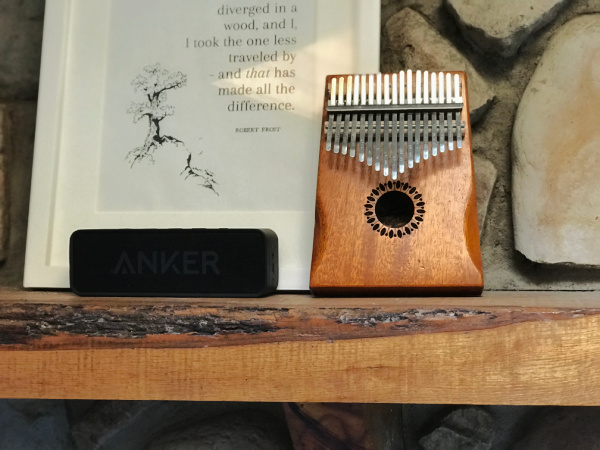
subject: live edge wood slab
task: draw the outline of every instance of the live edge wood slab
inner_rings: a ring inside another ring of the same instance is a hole
[[[600,405],[600,292],[486,292],[479,298],[314,298],[307,295],[277,295],[261,299],[82,298],[66,292],[39,292],[2,289],[0,293],[0,398],[141,399],[296,402],[533,404]]]

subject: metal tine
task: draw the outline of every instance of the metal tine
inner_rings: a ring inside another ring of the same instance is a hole
[[[337,113],[336,118],[336,126],[334,142],[334,148],[333,150],[335,154],[339,153],[340,147],[340,136],[342,125],[342,115]],[[338,81],[338,92],[337,105],[343,105],[344,97],[344,78],[340,77]]]
[[[374,161],[375,169],[378,172],[381,168],[381,121],[382,117],[380,112],[376,114],[375,143]],[[376,78],[377,82],[376,89],[376,104],[381,106],[382,102],[382,74],[378,73]]]
[[[456,132],[457,148],[462,148],[462,141],[461,112],[455,112],[456,120]],[[460,83],[458,74],[454,74],[454,103],[462,103],[463,100],[460,91]]]
[[[454,148],[453,125],[453,115],[452,111],[447,113],[448,137],[448,149],[452,152]],[[451,74],[447,72],[446,77],[446,89],[447,103],[453,103],[452,90],[452,85]]]
[[[350,149],[349,153],[350,157],[355,157],[356,149],[356,141],[357,129],[358,113],[353,113],[351,133]],[[359,105],[359,76],[356,74],[354,78],[353,89],[354,87],[352,103],[355,106]]]
[[[384,116],[383,142],[382,153],[382,168],[384,176],[389,176],[389,141],[388,137],[389,129],[390,118],[389,113],[385,113]],[[390,82],[389,75],[385,74],[383,82],[384,96],[384,104],[387,105],[391,104],[390,97]]]
[[[391,146],[391,159],[392,175],[392,179],[396,180],[398,176],[398,116],[395,112],[392,115],[392,123]],[[398,103],[398,77],[395,72],[392,76],[392,104],[397,105]]]
[[[374,123],[374,116],[371,111],[368,115],[368,123],[367,150],[367,165],[372,167],[373,161],[373,139],[374,129],[373,131]],[[374,75],[369,75],[368,84],[368,104],[373,106],[374,102]]]
[[[431,124],[432,132],[432,155],[433,157],[437,156],[438,152],[437,122],[437,113],[433,111],[432,116],[432,126]],[[433,71],[431,74],[431,104],[438,104],[437,91],[437,74]]]
[[[399,120],[399,129],[400,133],[399,140],[399,152],[398,165],[400,173],[404,173],[405,169],[405,154],[404,131],[404,113],[400,113]],[[400,105],[405,105],[405,72],[400,70],[399,75],[399,85]]]
[[[414,164],[414,133],[413,118],[413,114],[409,112],[407,120],[408,124],[408,168],[413,168]],[[407,88],[407,104],[413,104],[413,91],[412,74],[412,70],[408,69],[406,74]]]
[[[414,157],[415,163],[419,163],[421,158],[420,140],[421,128],[421,114],[417,112],[415,120],[415,146],[414,150],[415,152]],[[421,72],[419,69],[416,73],[416,89],[415,104],[422,104],[422,87]]]
[[[423,121],[423,159],[426,160],[429,158],[429,138],[428,140],[429,121],[428,112],[425,111]],[[424,104],[429,104],[429,75],[428,71],[424,71],[423,78],[423,100]]]
[[[326,151],[330,151],[332,146],[333,124],[333,118],[334,114],[329,112],[328,117],[328,124],[326,142]],[[332,106],[336,105],[337,86],[337,82],[336,78],[331,78],[330,94],[329,105]]]
[[[360,130],[359,153],[359,161],[364,163],[365,157],[365,137],[366,115],[361,113],[360,124]],[[367,82],[366,75],[361,75],[361,93],[360,104],[365,106],[367,99],[366,92]]]
[[[351,131],[350,128],[350,122],[351,114],[344,114],[344,132],[342,144],[342,155],[346,155],[348,152],[348,147],[349,135]],[[346,84],[347,88],[346,93],[346,97],[345,101],[346,105],[351,106],[352,88],[352,80],[353,80],[352,76],[348,76],[347,82]]]
[[[439,132],[440,152],[443,153],[445,152],[444,118],[444,114],[445,113],[441,112],[439,118]],[[440,71],[438,75],[439,91],[439,104],[443,104],[445,100],[444,91],[444,73]]]

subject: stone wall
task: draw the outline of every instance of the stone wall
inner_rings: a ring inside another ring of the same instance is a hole
[[[598,66],[600,47],[600,2],[596,0],[519,0],[499,2],[479,0],[382,0],[382,71],[393,71],[406,68],[436,70],[466,70],[469,78],[469,98],[476,108],[472,113],[474,150],[480,215],[488,214],[480,232],[486,289],[497,290],[553,289],[582,290],[600,288],[600,270],[591,267],[600,265],[599,239],[600,233],[600,186],[596,175],[600,164],[593,146],[600,138],[597,123],[599,109],[597,95],[600,77]]]
[[[590,267],[600,265],[599,159],[598,154],[600,93],[600,0],[513,0],[491,2],[483,0],[382,0],[382,71],[394,71],[402,69],[467,70],[469,78],[478,197],[486,289],[600,289],[600,270]],[[119,448],[139,449],[205,448],[287,449],[292,448],[280,405],[168,402],[107,402],[7,401],[0,401],[0,448],[100,449]],[[0,0],[0,187],[4,187],[5,201],[0,209],[0,286],[21,286],[43,20],[44,0]],[[480,407],[458,407],[425,405],[402,405],[400,409],[404,448],[594,448],[591,444],[600,441],[596,425],[600,419],[598,408]]]

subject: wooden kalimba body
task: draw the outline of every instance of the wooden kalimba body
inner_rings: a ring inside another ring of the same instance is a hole
[[[327,76],[320,149],[316,205],[316,216],[310,288],[315,295],[477,295],[483,290],[483,282],[469,121],[466,76],[461,72],[434,72],[409,71],[390,74]]]

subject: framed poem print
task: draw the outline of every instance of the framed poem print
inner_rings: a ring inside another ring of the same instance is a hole
[[[377,72],[379,63],[379,0],[264,0],[250,4],[242,0],[47,0],[24,282],[25,287],[69,288],[68,248],[70,234],[77,229],[102,228],[270,228],[279,235],[280,290],[307,290],[312,244],[317,164],[323,88],[327,73]]]

